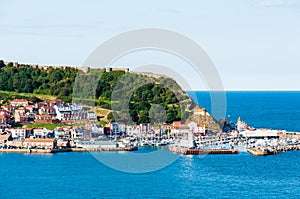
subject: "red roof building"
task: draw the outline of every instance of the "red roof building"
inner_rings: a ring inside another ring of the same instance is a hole
[[[28,106],[29,102],[27,100],[23,99],[16,99],[14,100],[13,100],[10,102],[11,106],[16,106],[14,107],[18,106],[23,106],[24,107]]]

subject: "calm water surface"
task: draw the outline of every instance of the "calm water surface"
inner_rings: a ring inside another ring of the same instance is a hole
[[[298,171],[300,167],[300,152],[287,152],[276,156],[259,157],[255,157],[246,153],[241,153],[238,155],[212,155],[201,158],[197,156],[191,157],[182,156],[175,162],[169,166],[161,170],[154,172],[142,174],[129,174],[110,169],[97,161],[88,153],[61,153],[52,155],[20,154],[0,154],[1,170],[1,179],[0,184],[1,194],[1,198],[31,198],[32,196],[58,198],[90,198],[119,197],[126,198],[130,197],[141,198],[165,197],[180,198],[226,197],[231,198],[257,197],[270,198],[287,197],[300,198],[300,174]]]

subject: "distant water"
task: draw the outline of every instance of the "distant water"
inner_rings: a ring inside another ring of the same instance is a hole
[[[248,92],[233,91],[229,92],[226,92],[227,104],[227,112],[226,116],[230,115],[229,119],[235,122],[239,116],[246,122],[251,126],[256,127],[263,127],[275,129],[285,129],[289,131],[300,131],[300,92],[294,91],[278,91],[274,92],[266,91],[254,91]],[[211,113],[211,106],[210,93],[197,91],[193,93],[198,99],[199,104],[204,107]]]
[[[300,198],[300,172],[298,172],[300,165],[300,151],[296,152],[287,152],[276,156],[256,157],[246,153],[242,153],[238,155],[211,155],[204,158],[182,156],[175,162],[169,166],[161,170],[154,172],[142,174],[133,174],[120,172],[107,167],[95,160],[91,154],[87,153],[61,153],[52,155],[22,154],[0,154],[1,174],[0,186],[1,194],[1,198],[49,198],[106,198],[110,197],[123,198],[216,198],[224,197],[227,198],[252,198],[256,197],[263,198]]]
[[[256,157],[244,152],[237,155],[209,155],[202,158],[198,156],[182,156],[166,168],[153,172],[141,174],[133,174],[120,172],[107,167],[100,163],[89,153],[61,153],[49,155],[29,154],[14,154],[0,153],[0,182],[1,198],[114,198],[245,198],[300,198],[300,151],[283,153],[279,155],[263,157]],[[299,114],[299,105],[297,101],[300,97],[299,93],[251,93],[234,93],[228,93],[228,113],[234,119],[240,116],[251,125],[294,130],[300,129],[297,121]],[[148,152],[154,148],[145,147],[140,150]],[[198,96],[203,95],[199,92]]]

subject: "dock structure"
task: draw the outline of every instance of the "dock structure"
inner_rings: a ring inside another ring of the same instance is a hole
[[[169,150],[172,152],[181,154],[186,155],[198,155],[215,154],[239,154],[239,151],[235,149],[203,149],[193,148],[195,149],[181,147],[171,146],[170,145]]]
[[[41,153],[39,154],[51,153],[70,152],[96,152],[115,151],[134,151],[138,150],[138,147],[119,147],[115,147],[113,148],[71,148],[53,149],[0,149],[0,153],[4,152],[5,153]]]
[[[249,148],[248,150],[247,148],[247,152],[255,156],[263,156],[277,154],[277,153],[271,151],[266,148],[252,148],[254,149]]]
[[[300,150],[300,144],[296,145],[288,145],[272,147],[264,147],[248,148],[247,151],[248,152],[253,155],[255,156],[259,156],[274,155],[281,153],[279,152],[293,151]]]
[[[291,151],[293,151],[300,150],[300,144],[295,145],[297,144],[293,145],[278,146],[277,145],[276,150],[280,152]]]
[[[114,151],[137,151],[138,149],[138,147],[134,146],[132,147],[123,147],[125,148],[121,147],[117,148],[118,147],[114,148],[71,148],[71,151],[74,152],[97,152]]]

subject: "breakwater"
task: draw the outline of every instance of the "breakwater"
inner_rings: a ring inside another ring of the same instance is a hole
[[[281,152],[291,151],[295,151],[300,150],[300,144],[296,145],[288,145],[272,147],[264,147],[248,148],[247,151],[248,152],[255,156],[259,156],[272,155],[279,154]]]
[[[279,151],[283,152],[288,151],[300,150],[300,144],[296,145],[293,145],[279,146],[276,147],[276,150]]]
[[[232,149],[233,150],[229,149],[192,149],[181,147],[170,146],[169,149],[172,153],[173,152],[185,155],[198,155],[215,154],[238,154],[239,152],[238,150]]]

